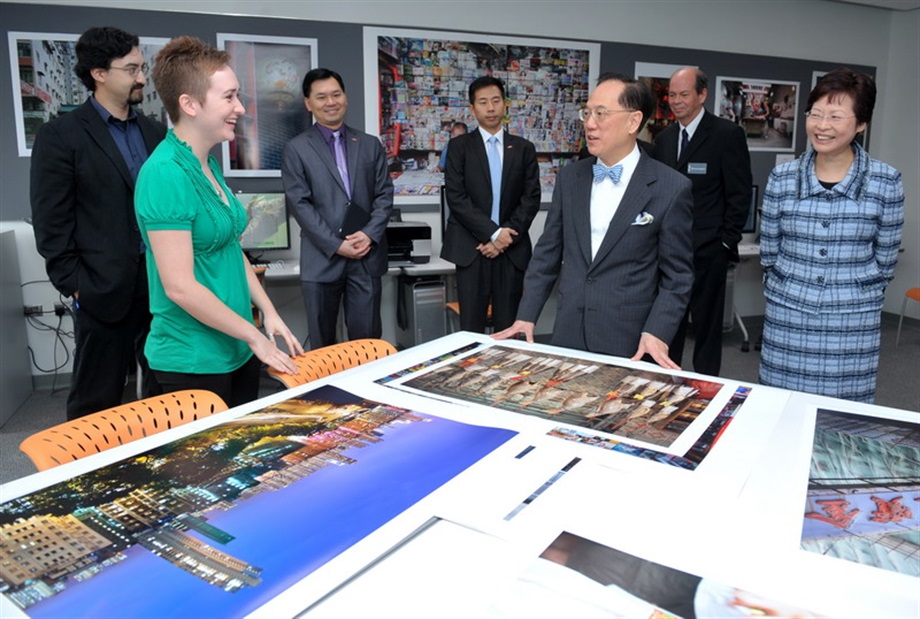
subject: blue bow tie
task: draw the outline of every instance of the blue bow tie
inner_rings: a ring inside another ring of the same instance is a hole
[[[599,163],[593,165],[594,182],[597,183],[608,177],[616,184],[618,184],[621,178],[623,172],[623,168],[622,164],[618,164],[612,167],[608,167]]]

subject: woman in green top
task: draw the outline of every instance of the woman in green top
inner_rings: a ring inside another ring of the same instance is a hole
[[[234,139],[235,124],[245,111],[238,97],[239,83],[228,63],[228,54],[190,36],[173,39],[158,53],[152,78],[174,127],[140,170],[135,197],[137,217],[147,249],[152,326],[144,351],[163,393],[183,389],[205,389],[217,393],[232,407],[257,398],[261,362],[286,373],[297,372],[289,355],[277,347],[273,338],[280,335],[291,354],[303,354],[303,348],[279,316],[256,277],[240,247],[239,239],[246,225],[246,211],[225,184],[216,161],[208,153],[217,143]],[[252,303],[262,312],[267,337],[255,326],[252,316]]]

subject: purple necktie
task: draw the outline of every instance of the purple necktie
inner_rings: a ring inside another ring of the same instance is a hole
[[[689,144],[689,135],[685,127],[684,129],[683,127],[681,135],[681,142],[680,146],[679,157],[684,155],[685,151]]]
[[[350,200],[351,196],[350,182],[343,141],[344,138],[341,131],[334,131],[332,135],[334,139],[334,149],[336,165],[338,169],[347,194]]]

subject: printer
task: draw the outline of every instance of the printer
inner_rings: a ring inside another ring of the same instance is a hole
[[[387,226],[386,233],[388,248],[388,261],[390,266],[408,266],[429,263],[432,249],[431,238],[432,234],[431,227],[424,222],[402,221],[390,221]]]

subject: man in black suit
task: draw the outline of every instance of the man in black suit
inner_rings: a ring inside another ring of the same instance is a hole
[[[31,206],[37,249],[45,259],[49,280],[62,295],[73,298],[75,351],[72,381],[67,404],[68,420],[121,404],[126,376],[138,361],[141,365],[144,395],[153,391],[143,349],[150,322],[146,269],[143,248],[134,209],[133,194],[138,171],[148,155],[165,136],[166,127],[137,113],[132,106],[142,102],[147,70],[136,35],[110,27],[88,29],[77,42],[75,73],[93,95],[79,108],[43,125],[36,136],[31,157]]]
[[[744,132],[741,127],[707,112],[703,107],[708,94],[708,79],[702,71],[689,67],[678,70],[671,76],[669,86],[669,105],[678,122],[670,125],[657,136],[655,143],[655,156],[662,162],[686,175],[693,183],[693,235],[695,280],[687,313],[670,347],[671,358],[681,364],[688,319],[692,320],[696,337],[693,358],[693,368],[696,372],[718,376],[721,364],[722,330],[728,263],[739,261],[738,245],[742,237],[741,231],[749,211],[752,193],[752,176],[749,153]]]
[[[653,110],[653,98],[648,85],[626,76],[605,72],[580,113],[591,156],[561,168],[544,228],[525,276],[525,290],[518,312],[518,320],[509,328],[494,335],[498,339],[522,335],[532,343],[535,324],[557,281],[559,285],[558,305],[551,344],[628,358],[651,360],[668,369],[679,369],[668,355],[668,346],[685,312],[692,284],[691,205],[690,181],[648,156],[637,144],[637,136]]]
[[[491,302],[493,325],[498,331],[514,323],[523,288],[524,273],[531,258],[532,249],[528,230],[540,206],[541,193],[535,147],[531,142],[502,130],[505,111],[505,94],[503,81],[491,76],[483,76],[473,81],[469,88],[470,107],[479,124],[479,130],[452,138],[449,146],[445,176],[446,197],[450,213],[440,256],[455,264],[461,329],[482,333],[486,329],[488,307]]]

